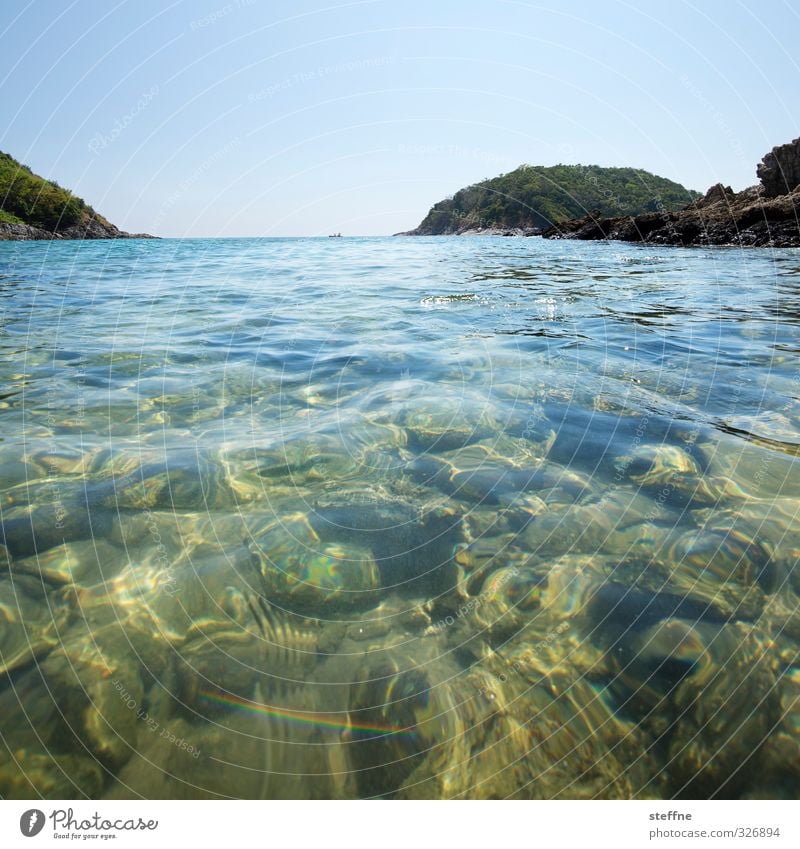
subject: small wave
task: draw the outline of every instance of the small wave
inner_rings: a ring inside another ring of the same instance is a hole
[[[450,303],[465,302],[475,302],[479,300],[479,296],[475,293],[458,293],[445,295],[427,296],[421,299],[420,303],[425,306],[430,306],[445,305]]]

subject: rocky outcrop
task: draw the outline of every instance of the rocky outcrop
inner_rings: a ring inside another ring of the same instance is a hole
[[[790,144],[775,148],[765,156],[757,172],[763,183],[737,193],[722,184],[713,185],[704,196],[678,211],[609,218],[595,212],[551,227],[543,233],[543,237],[554,239],[613,240],[674,245],[717,245],[795,247],[800,246],[800,138]]]
[[[55,232],[51,232],[26,224],[0,223],[0,241],[59,240],[83,240],[141,238],[157,238],[147,234],[131,234],[120,230],[115,226],[104,220],[93,218],[81,223]]]
[[[4,223],[0,222],[0,240],[4,241],[15,240],[22,240],[20,241],[50,239],[54,238],[54,234],[48,232],[32,226],[20,223]]]
[[[763,157],[762,161],[757,167],[757,175],[764,188],[765,197],[775,198],[791,192],[800,186],[800,137],[791,142],[774,148]]]

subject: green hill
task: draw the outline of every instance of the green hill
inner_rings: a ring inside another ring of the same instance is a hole
[[[680,209],[701,194],[672,181],[639,169],[575,165],[559,165],[548,167],[522,165],[514,171],[462,189],[453,196],[434,205],[420,225],[408,235],[445,235],[480,229],[544,229],[555,223],[579,217],[595,210],[606,216],[623,216]]]
[[[33,173],[30,168],[20,163],[7,153],[0,152],[0,223],[26,224],[51,233],[60,232],[92,220],[102,225],[110,225],[80,198],[60,186]]]

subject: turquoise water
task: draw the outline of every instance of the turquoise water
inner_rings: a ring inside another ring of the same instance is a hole
[[[0,244],[0,515],[4,545],[0,578],[0,793],[3,797],[548,798],[795,797],[800,789],[799,451],[800,447],[800,252],[707,250],[517,239],[457,238],[190,240]]]

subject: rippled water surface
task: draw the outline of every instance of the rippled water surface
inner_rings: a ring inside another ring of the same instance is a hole
[[[666,248],[494,238],[210,240],[0,244],[0,514],[4,547],[0,564],[0,797],[573,798],[796,797],[800,788],[800,535],[800,337],[800,253]]]

